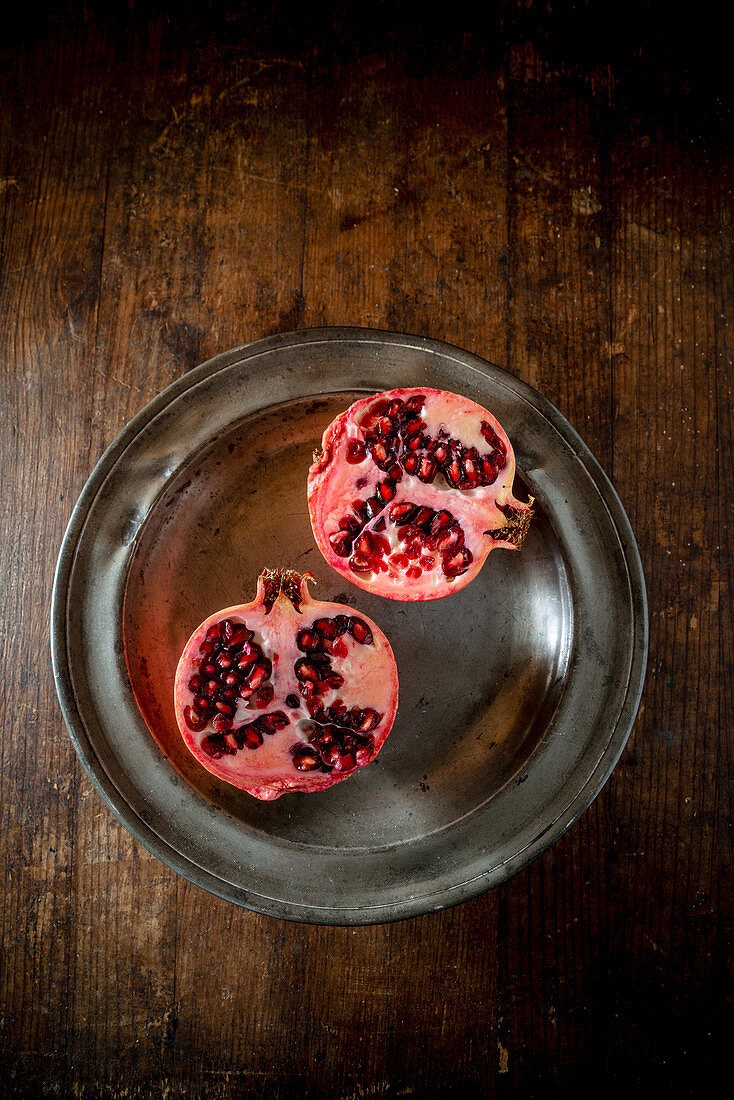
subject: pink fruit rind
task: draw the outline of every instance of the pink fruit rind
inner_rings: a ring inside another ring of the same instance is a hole
[[[475,578],[493,548],[520,549],[532,515],[532,500],[524,503],[514,497],[515,457],[509,438],[494,415],[468,398],[430,387],[388,390],[358,401],[336,417],[327,428],[308,475],[308,498],[311,523],[316,541],[327,563],[358,587],[395,600],[417,601],[441,598],[459,590]],[[390,519],[391,512],[412,503],[421,510],[401,524]]]
[[[398,673],[390,644],[380,628],[364,614],[342,604],[313,600],[308,591],[309,573],[303,576],[291,570],[265,570],[258,581],[257,596],[250,603],[228,607],[209,616],[195,629],[184,648],[175,674],[174,697],[177,722],[186,747],[210,773],[261,800],[271,801],[290,791],[313,792],[326,789],[350,776],[375,759],[393,725],[398,705]]]

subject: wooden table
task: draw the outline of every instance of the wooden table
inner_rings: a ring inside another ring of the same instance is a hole
[[[608,1095],[707,1096],[707,1073],[724,1054],[724,1014],[731,997],[731,906],[732,499],[732,104],[723,70],[645,8],[630,25],[594,6],[505,1],[480,26],[412,24],[406,5],[379,6],[357,27],[346,7],[285,19],[271,5],[86,8],[59,5],[52,15],[26,8],[2,45],[1,204],[2,411],[0,512],[4,568],[2,602],[2,1095],[98,1097],[445,1097],[470,1087],[475,1096]],[[651,641],[648,677],[639,716],[621,760],[597,800],[560,842],[504,886],[456,908],[399,923],[355,928],[305,926],[242,911],[185,882],[136,843],[101,801],[78,762],[57,706],[47,642],[53,569],[69,513],[96,460],[126,422],[167,384],[218,351],[276,331],[346,323],[445,339],[504,366],[547,396],[577,428],[614,482],[638,538],[649,588]]]

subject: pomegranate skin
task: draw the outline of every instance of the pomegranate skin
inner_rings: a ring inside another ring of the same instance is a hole
[[[532,516],[532,499],[526,503],[514,498],[515,458],[511,443],[497,419],[485,408],[463,396],[430,387],[389,390],[355,402],[328,425],[308,476],[308,503],[314,537],[327,563],[357,587],[400,602],[441,599],[462,589],[476,577],[490,552],[495,548],[520,549]]]
[[[254,601],[229,607],[210,615],[193,631],[178,661],[174,687],[174,703],[178,726],[188,750],[211,774],[265,802],[294,791],[309,793],[327,789],[370,763],[381,749],[394,722],[398,704],[398,675],[388,638],[370,618],[342,604],[313,600],[306,583],[314,577],[289,570],[264,570],[259,579]]]

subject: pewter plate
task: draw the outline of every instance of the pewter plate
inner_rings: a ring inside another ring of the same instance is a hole
[[[101,797],[135,837],[174,870],[220,897],[261,913],[312,923],[354,925],[399,919],[454,905],[505,881],[559,838],[598,794],[624,747],[639,704],[648,645],[645,584],[632,529],[611,484],[576,432],[547,400],[505,371],[457,348],[424,338],[362,329],[316,329],[268,337],[215,357],[170,386],[139,413],[98,462],[73,512],[57,564],[52,614],[52,654],[61,707],[78,755]],[[187,753],[175,727],[171,690],[178,656],[194,625],[217,608],[253,598],[257,575],[263,567],[288,566],[316,575],[316,597],[351,604],[377,620],[393,643],[402,687],[397,721],[378,759],[346,782],[318,795],[291,794],[266,804],[217,781]],[[536,497],[536,516],[522,553],[496,550],[472,584],[446,600],[405,604],[367,595],[328,569],[314,544],[304,490],[312,452],[332,417],[359,396],[398,386],[432,386],[460,392],[494,411],[507,431],[518,455],[518,489]]]

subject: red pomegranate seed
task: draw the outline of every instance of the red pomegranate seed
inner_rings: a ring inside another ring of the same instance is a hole
[[[211,712],[212,708],[211,700],[204,696],[198,695],[193,698],[193,707],[200,713],[208,716]]]
[[[218,733],[224,733],[230,729],[232,725],[232,721],[231,717],[221,713],[217,713],[212,720],[212,724]]]
[[[373,572],[373,566],[371,560],[355,553],[350,560],[349,565],[351,570],[358,573]]]
[[[364,445],[360,440],[352,439],[347,443],[346,456],[347,461],[351,464],[360,464],[366,457],[366,450]]]
[[[408,558],[404,554],[400,553],[395,553],[389,558],[390,562],[398,568],[402,569],[408,566]]]
[[[392,523],[401,524],[409,523],[418,510],[418,506],[410,502],[403,502],[393,505],[390,509],[388,515]]]
[[[190,706],[184,707],[184,716],[186,723],[192,731],[197,732],[201,731],[207,725],[207,717],[198,713]]]
[[[352,539],[348,533],[344,531],[339,531],[332,533],[329,537],[329,541],[334,553],[341,557],[348,557],[352,547]]]
[[[240,624],[234,627],[229,643],[230,648],[240,647],[244,642],[249,641],[253,636],[253,632],[249,630],[245,624]]]
[[[350,618],[349,630],[353,637],[361,644],[373,644],[373,639],[372,632],[364,621],[355,617]]]
[[[247,678],[247,685],[254,690],[258,688],[268,676],[268,672],[267,668],[260,664],[257,664],[250,673]]]
[[[423,571],[420,566],[416,565],[412,565],[406,572],[406,576],[411,579],[417,579],[421,576]]]
[[[460,547],[459,549],[445,553],[442,562],[442,566],[443,570],[446,575],[455,577],[460,575],[467,570],[473,559],[472,553],[465,547]]]
[[[304,659],[300,659],[296,664],[295,669],[296,675],[299,680],[307,680],[317,684],[321,679],[316,668]]]
[[[259,729],[253,725],[244,728],[244,745],[249,749],[254,750],[260,747],[263,742],[263,735]]]
[[[437,469],[435,461],[429,456],[425,455],[421,461],[420,467],[417,472],[417,475],[421,481],[428,484],[432,483],[436,475]]]
[[[315,629],[306,629],[299,630],[296,641],[299,649],[305,652],[311,651],[319,648],[321,644],[321,638]]]
[[[258,708],[264,708],[271,702],[274,696],[274,686],[270,683],[264,683],[255,693],[255,706]]]
[[[421,506],[411,521],[414,526],[418,527],[422,527],[428,523],[432,518],[434,514],[432,509],[426,506]]]
[[[300,701],[297,695],[291,693],[285,698],[286,705],[293,709],[300,709]]]
[[[298,752],[294,753],[294,764],[297,769],[301,771],[311,771],[318,767],[321,763],[320,757],[313,751],[302,747]]]
[[[428,555],[420,559],[420,564],[423,569],[426,570],[433,568],[435,564],[435,557]]]
[[[202,680],[198,675],[194,675],[188,682],[188,686],[189,690],[193,693],[199,693],[202,689]]]

